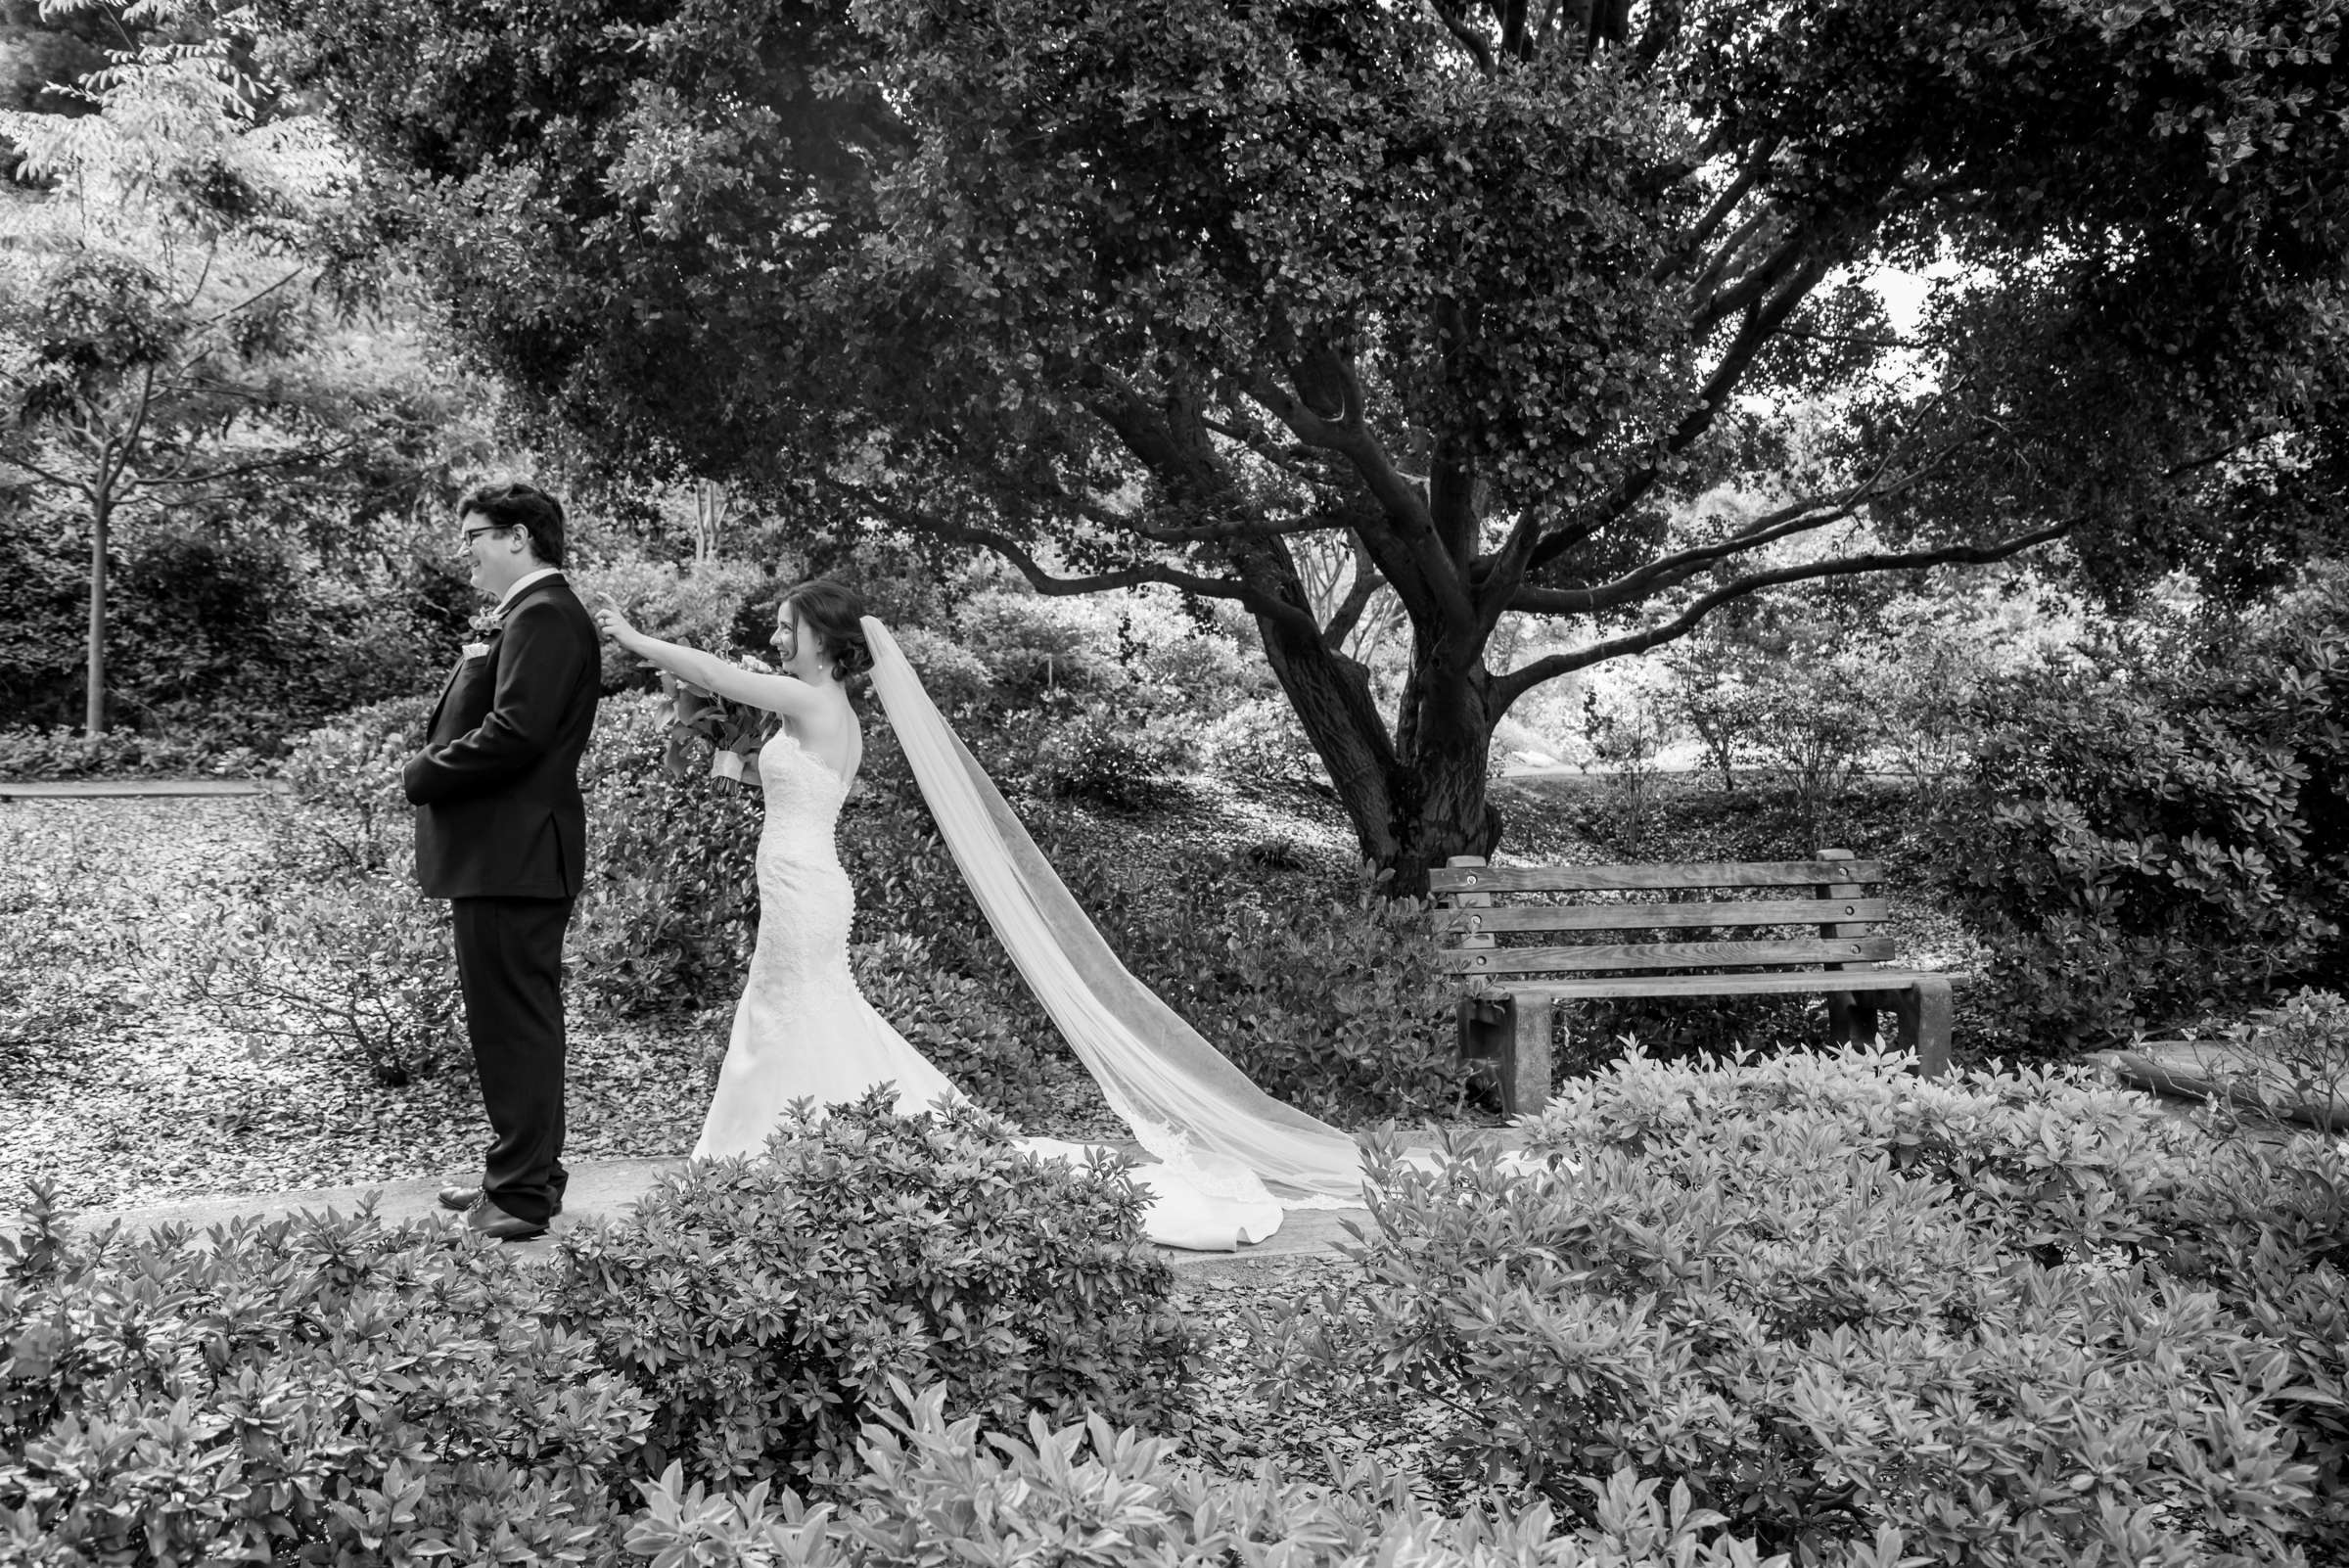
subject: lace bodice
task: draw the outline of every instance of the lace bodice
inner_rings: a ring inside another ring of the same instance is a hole
[[[778,854],[803,861],[831,861],[837,858],[835,836],[840,809],[847,796],[847,785],[829,765],[804,749],[789,731],[778,731],[758,754],[757,764],[763,794],[764,817],[760,843],[761,854]]]

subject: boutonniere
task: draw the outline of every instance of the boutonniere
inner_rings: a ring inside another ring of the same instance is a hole
[[[761,710],[727,702],[708,692],[683,683],[665,673],[662,682],[669,713],[664,766],[673,774],[684,775],[693,770],[687,757],[692,741],[707,741],[714,750],[707,772],[741,783],[756,781],[755,758],[768,734],[768,715]]]
[[[502,617],[495,607],[479,612],[468,621],[468,626],[477,638],[484,639],[498,631],[502,624]]]

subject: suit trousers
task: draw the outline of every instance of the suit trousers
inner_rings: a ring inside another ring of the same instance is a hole
[[[544,1224],[560,1202],[568,1176],[561,1160],[565,1136],[566,1034],[561,990],[563,941],[575,900],[568,899],[476,897],[452,899],[455,951],[468,1031],[492,1137],[484,1165],[483,1189],[502,1210],[526,1222]]]

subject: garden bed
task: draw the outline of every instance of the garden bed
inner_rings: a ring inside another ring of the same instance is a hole
[[[13,868],[0,903],[0,1189],[19,1196],[29,1178],[52,1180],[65,1203],[104,1208],[186,1197],[467,1174],[478,1160],[484,1134],[475,1080],[459,1048],[452,1067],[393,1088],[380,1085],[331,1047],[244,1040],[188,1005],[153,938],[164,911],[261,853],[269,802],[250,799],[167,797],[0,801],[0,859]],[[1304,790],[1243,791],[1196,778],[1146,813],[1102,811],[1064,802],[1052,807],[1053,841],[1085,852],[1111,851],[1139,885],[1174,877],[1212,852],[1231,853],[1263,876],[1340,890],[1355,877],[1355,846],[1333,805]],[[722,1009],[647,1023],[574,1011],[569,1154],[577,1158],[674,1158],[691,1148],[728,1020]],[[1604,801],[1589,786],[1501,785],[1511,829],[1505,853],[1591,858],[1603,852],[1585,832]],[[1961,968],[1964,938],[1921,890],[1897,890],[1891,928],[1907,956]],[[1048,1121],[1029,1130],[1061,1137],[1122,1136],[1087,1079],[1054,1074]],[[1681,826],[1656,838],[1656,853],[1702,858],[1728,852],[1706,822],[1680,811]]]

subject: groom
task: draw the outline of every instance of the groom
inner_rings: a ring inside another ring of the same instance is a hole
[[[495,601],[495,627],[467,646],[429,721],[427,745],[403,769],[404,794],[417,808],[417,872],[424,896],[452,900],[455,950],[468,1029],[492,1135],[479,1187],[444,1188],[438,1201],[466,1213],[468,1227],[498,1240],[526,1240],[541,1235],[562,1205],[566,1039],[560,986],[564,933],[584,875],[584,805],[576,773],[591,728],[600,690],[600,655],[595,625],[562,576],[566,520],[557,500],[529,484],[513,483],[478,487],[459,502],[460,553],[475,588]]]

